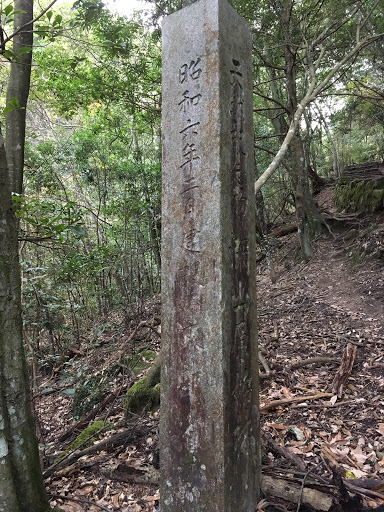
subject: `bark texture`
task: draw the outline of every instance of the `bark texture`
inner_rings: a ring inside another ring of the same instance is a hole
[[[11,71],[6,96],[7,104],[12,98],[17,98],[20,107],[6,113],[6,143],[5,143],[11,187],[11,191],[20,194],[22,193],[26,117],[26,108],[29,94],[32,54],[32,52],[22,54],[18,59],[18,62],[13,61],[11,65]],[[14,32],[27,23],[33,20],[33,0],[14,0],[14,7],[15,11],[25,11],[15,15],[14,22]],[[33,43],[33,25],[30,24],[13,38],[13,51],[16,52],[21,48],[32,47]]]
[[[19,63],[12,63],[7,99],[18,97],[20,107],[7,115],[7,145],[0,132],[0,512],[47,512],[49,508],[41,473],[37,442],[31,410],[28,372],[23,346],[21,304],[21,283],[18,253],[18,225],[13,206],[11,191],[21,191],[24,159],[25,109],[28,96],[31,54]],[[15,0],[15,10],[27,11],[15,15],[15,30],[33,19],[32,0]],[[25,42],[32,39],[21,31],[14,39],[14,48],[32,45]],[[28,30],[33,30],[30,24]]]

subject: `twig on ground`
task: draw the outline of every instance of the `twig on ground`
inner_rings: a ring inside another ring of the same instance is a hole
[[[329,398],[335,395],[331,393],[326,393],[320,392],[314,395],[298,396],[294,397],[285,399],[275,400],[265,405],[260,408],[260,412],[263,413],[272,409],[279,406],[286,405],[290,403],[299,402],[303,402],[309,400],[314,400],[322,398]]]
[[[303,478],[302,482],[299,496],[298,501],[296,512],[299,512],[302,499],[303,492],[304,490],[305,482],[308,476],[312,471],[315,468],[310,468],[306,473]]]
[[[110,512],[110,509],[96,503],[96,502],[88,500],[76,498],[72,498],[68,496],[62,495],[51,494],[50,496],[51,498],[60,499],[71,501],[79,503],[83,503],[91,505],[100,508],[100,509],[105,511]]]
[[[316,363],[334,363],[338,361],[339,360],[333,357],[317,356],[319,357],[314,357],[303,360],[298,361],[292,364],[290,367],[291,370],[299,368],[308,365]]]
[[[270,434],[261,429],[261,436],[269,446],[272,452],[276,454],[280,455],[286,459],[290,460],[292,462],[302,471],[306,471],[307,467],[305,463],[299,457],[289,450],[284,447],[280,445],[274,440]]]
[[[347,486],[349,490],[355,491],[360,494],[381,499],[384,500],[384,494],[379,492],[364,488],[355,486],[344,480],[345,485]]]

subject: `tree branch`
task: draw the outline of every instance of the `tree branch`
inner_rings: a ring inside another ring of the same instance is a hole
[[[345,64],[358,54],[361,50],[376,40],[383,38],[384,34],[380,34],[365,38],[357,43],[351,51],[347,53],[344,57],[316,87],[316,80],[315,73],[316,69],[320,64],[320,60],[323,55],[323,48],[315,64],[309,64],[309,71],[311,79],[307,92],[305,96],[298,105],[295,113],[293,119],[290,124],[289,129],[281,146],[275,157],[264,173],[258,179],[255,183],[255,193],[257,193],[260,189],[272,175],[276,170],[280,164],[299,125],[300,120],[303,113],[308,104],[312,101],[327,87],[329,83]]]
[[[26,23],[13,32],[11,35],[6,38],[3,42],[5,48],[5,44],[11,40],[18,34],[31,25],[32,25],[42,17],[57,1],[58,0],[54,0],[37,16],[37,17],[30,21]]]

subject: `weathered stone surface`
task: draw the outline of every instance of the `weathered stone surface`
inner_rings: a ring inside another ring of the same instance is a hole
[[[259,448],[258,380],[256,327],[254,233],[255,229],[252,100],[251,37],[246,23],[225,0],[201,0],[168,17],[163,23],[163,192],[162,235],[163,357],[161,421],[161,512],[253,512],[258,498],[260,461]]]

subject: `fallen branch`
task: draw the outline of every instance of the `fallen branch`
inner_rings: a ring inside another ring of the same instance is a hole
[[[271,229],[271,234],[275,237],[283,237],[287,235],[297,231],[299,227],[295,224],[290,224],[292,225],[285,225]]]
[[[318,356],[314,357],[303,360],[298,361],[292,364],[289,368],[291,370],[299,368],[308,365],[318,363],[333,363],[337,361],[337,359],[332,357]]]
[[[364,488],[356,486],[350,483],[346,480],[344,480],[344,482],[348,489],[356,492],[362,495],[368,496],[381,499],[384,500],[384,494],[379,492]]]
[[[259,371],[259,377],[262,378],[266,378],[270,377],[271,373],[271,371],[267,361],[265,357],[263,356],[267,354],[267,350],[263,347],[259,347],[258,356],[259,361],[263,367],[266,373],[261,373],[263,372]]]
[[[118,388],[113,391],[85,417],[85,418],[69,427],[58,439],[59,442],[63,442],[67,440],[75,431],[80,431],[84,429],[95,416],[105,408],[109,404],[113,401],[123,392],[127,390],[127,389],[132,383],[126,385]]]
[[[69,496],[54,494],[49,494],[50,498],[65,500],[71,501],[77,503],[82,503],[93,506],[105,511],[110,512],[110,509],[96,503],[96,502],[88,500],[76,498],[69,497]]]
[[[292,462],[302,471],[306,471],[307,468],[305,464],[302,459],[285,447],[280,445],[274,440],[270,434],[261,429],[261,434],[262,438],[266,443],[270,449],[272,453],[279,455]]]
[[[314,400],[322,398],[329,398],[334,395],[331,393],[325,393],[321,392],[313,395],[299,396],[285,399],[275,400],[267,404],[260,408],[260,413],[264,413],[269,410],[279,406],[286,405],[290,403],[299,402],[303,402],[309,400]]]
[[[51,466],[45,471],[43,473],[43,477],[47,478],[53,474],[57,470],[62,467],[71,465],[79,459],[79,458],[93,454],[103,450],[107,450],[131,442],[135,439],[137,439],[146,435],[153,430],[153,427],[147,428],[142,428],[138,427],[137,429],[129,429],[118,433],[104,440],[81,451],[76,451],[61,461]]]
[[[336,408],[342,406],[353,404],[357,406],[361,404],[366,402],[365,398],[364,400],[360,400],[359,402],[356,402],[356,400],[346,400],[341,402],[337,402],[333,404],[331,403],[315,404],[311,405],[311,408]],[[292,407],[295,408],[301,408],[305,406],[302,404],[298,404]]]

